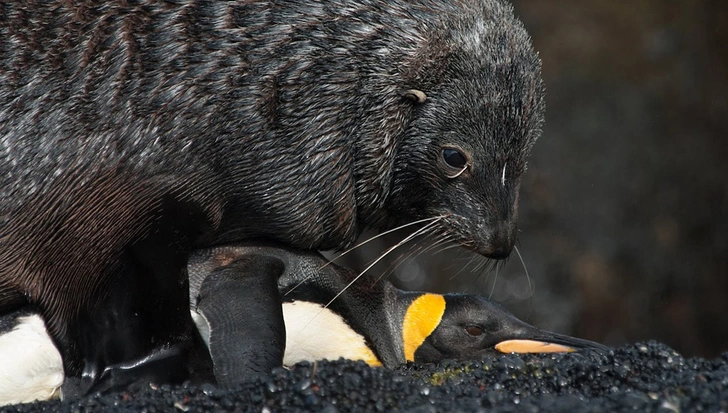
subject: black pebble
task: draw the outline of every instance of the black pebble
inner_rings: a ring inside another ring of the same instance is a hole
[[[397,370],[372,369],[360,362],[340,361],[319,363],[314,376],[310,365],[298,365],[290,370],[276,369],[266,381],[256,381],[227,391],[212,385],[190,386],[161,386],[158,390],[146,389],[137,393],[98,395],[68,403],[54,401],[6,407],[7,411],[30,412],[53,411],[70,412],[102,411],[106,412],[155,411],[181,411],[173,405],[181,400],[188,411],[318,411],[332,413],[343,411],[382,411],[433,412],[437,411],[540,412],[614,412],[726,411],[728,396],[728,352],[715,360],[686,359],[662,344],[651,342],[617,348],[612,355],[567,354],[543,355],[509,355],[468,362],[447,361],[436,365],[409,364]]]

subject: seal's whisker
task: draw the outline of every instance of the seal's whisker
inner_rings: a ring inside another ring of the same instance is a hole
[[[483,257],[478,254],[468,250],[471,256],[469,261],[455,274],[450,278],[451,280],[455,278],[465,271],[473,262],[477,262],[476,263],[472,270],[468,270],[472,273],[478,272],[482,267],[483,269],[482,263]]]
[[[458,177],[463,174],[466,170],[468,168],[469,164],[465,164],[460,171],[453,175],[445,175],[450,179],[454,179]]]
[[[415,254],[419,254],[425,247],[424,245],[420,245],[417,243],[407,246],[408,250],[401,253],[387,269],[374,281],[373,286],[377,283],[383,278],[389,277],[391,275],[396,271],[396,269],[412,258]]]
[[[451,249],[458,248],[462,247],[462,245],[457,243],[453,244],[452,244],[439,249],[436,251],[431,254],[434,255],[435,255]]]
[[[434,232],[431,234],[427,234],[432,236],[431,240],[433,241],[428,244],[423,246],[419,249],[418,256],[450,241],[451,235],[443,232]],[[433,225],[430,229],[434,231],[436,229]]]
[[[416,244],[416,248],[412,249],[405,255],[403,254],[398,260],[394,268],[395,269],[403,264],[408,261],[412,261],[433,247],[433,245],[442,245],[443,242],[445,242],[446,235],[441,235],[434,239],[432,243],[428,245],[422,243]]]
[[[488,299],[492,299],[492,298],[495,288],[498,278],[500,266],[499,263],[496,263],[495,268],[495,277],[492,285],[491,290],[489,294]]]
[[[437,248],[438,248],[438,251],[442,251],[446,249],[447,249],[447,247],[439,248],[440,247],[447,244],[452,242],[451,237],[447,236],[448,235],[443,235],[435,241],[435,242],[428,246],[422,251],[421,251],[419,255],[426,253],[428,253]],[[433,255],[436,253],[432,253],[429,255]]]
[[[382,280],[385,276],[389,276],[395,270],[404,263],[409,260],[410,262],[418,257],[427,250],[431,246],[420,245],[415,248],[410,247],[410,249],[407,254],[402,254],[397,260],[394,265],[390,266],[389,270],[381,275],[375,280],[374,284],[375,284]],[[440,234],[439,237],[434,240],[436,244],[442,241],[443,238],[447,238],[449,236],[446,234]],[[427,236],[427,231],[436,227],[430,226],[423,234]],[[423,230],[425,229],[423,226]]]
[[[405,238],[401,241],[388,249],[369,265],[357,276],[338,293],[328,302],[324,308],[326,308],[342,294],[362,276],[366,272],[394,250],[412,239],[428,231],[444,217],[440,216],[433,220],[426,225]]]
[[[514,246],[514,249],[517,254],[522,265],[524,269],[525,275],[526,275],[529,287],[529,296],[532,296],[534,292],[534,287],[524,260],[517,246]]]
[[[437,238],[436,238],[432,244],[425,246],[423,245],[412,251],[407,254],[406,257],[403,255],[404,258],[398,260],[398,261],[391,269],[386,275],[391,275],[391,273],[406,262],[409,261],[411,262],[415,260],[420,256],[430,250],[436,247],[445,243],[449,242],[449,236],[446,234],[442,234]],[[382,281],[380,280],[385,277],[385,274],[378,276],[376,282]]]
[[[329,261],[329,263],[333,262],[338,259],[356,249],[378,238],[404,228],[414,225],[426,222],[432,222],[440,219],[444,217],[444,215],[439,215],[441,216],[432,217],[418,220],[405,224],[396,227],[373,236],[363,241],[343,252]],[[320,269],[324,268],[328,263],[323,266]]]
[[[318,268],[319,272],[327,266],[344,255],[382,236],[410,226],[429,221],[429,225],[444,217],[444,214],[439,216],[418,220],[405,224],[399,226],[371,237],[364,241],[345,251],[332,259],[325,264]],[[284,294],[284,296],[287,296],[298,288],[304,283],[308,281],[315,274],[313,273],[303,279]]]
[[[494,268],[495,267],[499,264],[499,261],[490,259],[480,255],[477,255],[478,262],[476,265],[476,271],[481,271],[479,270],[487,271]]]
[[[466,269],[477,259],[479,259],[479,255],[474,253],[473,252],[468,250],[463,251],[467,251],[470,256],[469,259],[466,257],[461,257],[461,259],[468,259],[468,262],[462,267],[458,271],[455,275],[450,278],[450,280],[454,279],[454,278]],[[478,269],[478,265],[476,265],[476,267],[471,271],[474,272]],[[449,268],[455,267],[455,263],[454,262]]]

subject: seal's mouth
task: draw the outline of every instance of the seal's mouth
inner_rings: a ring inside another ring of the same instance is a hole
[[[513,248],[513,244],[506,246],[500,245],[492,247],[487,247],[483,249],[476,251],[486,257],[490,259],[498,260],[502,260],[508,258]]]
[[[509,257],[515,245],[516,236],[517,230],[515,222],[503,221],[489,227],[485,231],[482,245],[478,252],[486,257],[497,260],[501,260]]]

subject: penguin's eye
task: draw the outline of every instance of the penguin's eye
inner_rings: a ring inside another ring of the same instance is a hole
[[[466,326],[465,331],[471,336],[476,337],[480,336],[484,334],[484,331],[481,327],[477,326]]]
[[[442,150],[442,157],[445,163],[449,166],[455,169],[460,170],[466,167],[467,161],[465,155],[458,150],[453,148],[446,148]]]

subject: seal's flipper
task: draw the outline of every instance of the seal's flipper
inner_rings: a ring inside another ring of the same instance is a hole
[[[84,312],[78,323],[73,326],[80,343],[79,350],[83,367],[81,374],[68,374],[68,360],[64,354],[64,368],[67,377],[60,392],[64,399],[75,399],[91,393],[125,389],[134,389],[146,387],[151,383],[180,383],[186,380],[197,382],[214,382],[211,359],[202,339],[191,319],[188,308],[186,274],[184,270],[177,275],[173,266],[165,272],[158,268],[150,271],[129,259],[130,264],[111,286],[110,293],[101,306],[92,311]]]
[[[148,217],[141,217],[139,222],[148,223],[142,235],[129,244],[122,244],[117,254],[108,260],[114,264],[105,265],[98,280],[107,280],[98,286],[86,286],[84,294],[95,291],[94,300],[79,306],[75,313],[64,312],[74,300],[48,300],[39,307],[48,327],[49,332],[62,355],[66,380],[61,391],[64,398],[76,398],[92,392],[114,390],[147,386],[151,383],[181,383],[187,380],[195,382],[214,381],[210,356],[190,316],[186,263],[192,243],[210,230],[205,213],[192,202],[182,202],[171,197],[164,198],[158,211]]]
[[[179,382],[179,377],[185,370],[185,364],[188,359],[184,346],[177,344],[170,347],[157,349],[152,353],[142,358],[112,365],[106,367],[95,382],[90,383],[83,378],[68,378],[62,386],[61,395],[62,399],[75,399],[91,393],[102,392],[121,389],[125,389],[133,391],[138,391],[152,383],[160,383]]]
[[[205,321],[209,330],[209,347],[213,362],[215,378],[221,386],[230,386],[269,373],[272,368],[282,365],[285,342],[285,328],[277,283],[278,278],[284,270],[284,264],[278,259],[261,255],[247,255],[211,272],[201,283],[196,310]]]

